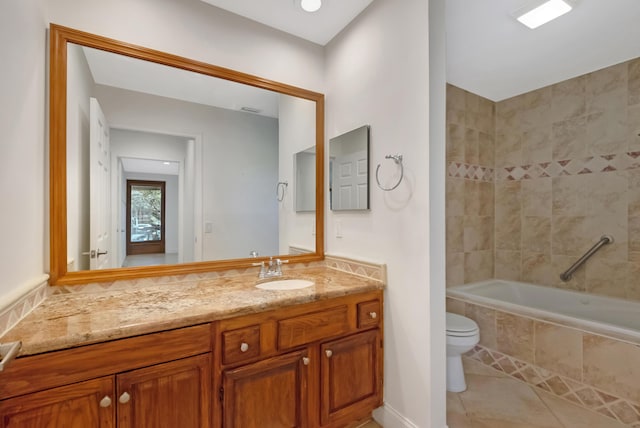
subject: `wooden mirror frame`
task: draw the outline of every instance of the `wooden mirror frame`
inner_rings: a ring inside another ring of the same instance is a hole
[[[324,95],[285,84],[198,61],[57,25],[51,23],[50,28],[50,264],[50,285],[80,284],[92,282],[106,282],[156,276],[180,275],[251,267],[254,262],[268,259],[268,257],[207,261],[177,264],[67,272],[67,170],[66,165],[67,73],[67,44],[72,43],[202,74],[248,85],[316,102],[316,219],[315,253],[299,255],[279,255],[293,262],[308,262],[324,260]]]

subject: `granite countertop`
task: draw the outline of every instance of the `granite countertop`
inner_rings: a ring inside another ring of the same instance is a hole
[[[182,327],[304,303],[384,288],[382,282],[326,267],[311,267],[297,270],[278,279],[296,278],[312,280],[316,285],[303,289],[282,291],[262,290],[255,287],[258,282],[255,273],[204,280],[91,292],[83,292],[52,295],[1,338],[0,342],[22,341],[21,356],[35,354]]]

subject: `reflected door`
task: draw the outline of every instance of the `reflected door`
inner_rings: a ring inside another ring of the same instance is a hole
[[[146,254],[156,254],[165,252],[165,182],[154,181],[127,180],[127,255]]]
[[[90,98],[90,248],[87,254],[90,258],[90,270],[103,269],[112,267],[109,253],[111,249],[110,218],[111,209],[110,186],[110,149],[109,128],[104,114],[96,98]]]
[[[335,158],[333,170],[332,191],[336,193],[335,198],[332,194],[332,209],[337,210],[364,209],[368,209],[368,173],[367,169],[368,163],[366,152],[359,152],[345,155]]]

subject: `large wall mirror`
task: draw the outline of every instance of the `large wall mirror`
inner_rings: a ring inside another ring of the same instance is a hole
[[[70,284],[162,275],[175,275],[250,266],[273,255],[301,262],[323,259],[324,95],[212,65],[51,24],[50,149],[51,185],[51,284]],[[315,152],[315,184],[306,190],[305,198],[314,202],[312,212],[296,213],[293,194],[277,185],[295,180],[294,154],[310,149]]]

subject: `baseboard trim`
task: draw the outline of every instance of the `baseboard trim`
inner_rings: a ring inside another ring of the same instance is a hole
[[[414,423],[405,417],[399,412],[387,403],[384,403],[384,405],[378,409],[374,410],[373,415],[374,419],[385,428],[419,428]]]

